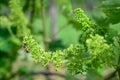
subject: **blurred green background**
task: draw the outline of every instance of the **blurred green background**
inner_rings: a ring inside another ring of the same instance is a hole
[[[70,44],[78,44],[79,42],[79,38],[82,32],[81,30],[77,30],[72,23],[73,17],[73,10],[76,8],[82,8],[90,19],[96,23],[101,26],[109,25],[112,30],[114,30],[113,34],[110,35],[120,34],[120,23],[118,22],[114,22],[114,21],[114,17],[112,22],[106,23],[105,20],[106,16],[100,8],[101,3],[102,4],[101,0],[20,0],[20,5],[24,14],[28,21],[27,28],[29,28],[37,41],[39,42],[42,47],[46,47],[44,43],[44,36],[46,40],[46,41],[49,46],[47,48],[51,51],[55,51],[57,49],[63,49],[67,48]],[[56,75],[47,75],[46,73],[46,69],[43,67],[38,63],[36,63],[32,62],[32,58],[30,54],[25,52],[25,51],[22,46],[23,46],[22,38],[24,37],[17,33],[22,30],[18,29],[14,26],[10,27],[11,29],[8,27],[1,25],[0,26],[0,80],[77,80],[75,79],[82,80],[102,80],[102,78],[103,74],[107,73],[104,69],[100,69],[99,72],[91,70],[92,71],[88,72],[87,76],[82,75],[71,75],[71,73],[68,73],[66,69],[64,68],[60,71],[56,72],[54,69],[54,66],[51,66],[50,71],[53,73],[59,73]],[[11,13],[9,3],[10,0],[0,0],[0,16],[5,16],[9,17]],[[117,5],[115,2],[116,5],[120,6],[120,2],[119,0]],[[15,36],[14,38],[11,34],[11,30],[14,35]],[[113,69],[109,69],[108,73],[109,72],[114,70]],[[59,76],[64,74],[64,77]],[[118,17],[115,18],[116,20]],[[19,16],[19,11],[18,14]],[[114,24],[111,23],[113,22]],[[44,34],[45,31],[45,36]],[[117,79],[112,79],[115,80]]]

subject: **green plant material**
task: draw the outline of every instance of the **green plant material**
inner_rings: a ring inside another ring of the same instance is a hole
[[[120,1],[118,0],[104,0],[101,5],[102,6],[100,6],[103,11],[106,15],[108,20],[109,20],[109,23],[115,24],[120,22],[120,18],[118,17],[120,17],[119,12],[120,14]]]
[[[91,35],[91,38],[87,39],[86,44],[87,42],[88,50],[92,55],[98,55],[104,53],[107,49],[109,52],[110,47],[107,43],[106,45],[106,40],[101,36],[100,36],[97,34],[94,36]]]
[[[78,74],[81,73],[86,72],[86,67],[87,69],[86,64],[86,60],[87,58],[82,56],[82,53],[86,52],[85,51],[84,47],[79,45],[71,45],[67,50],[66,48],[65,53],[66,65],[69,71],[74,74]]]
[[[35,17],[38,17],[39,15],[39,11],[41,7],[40,2],[40,0],[36,0],[35,3]]]
[[[29,51],[32,55],[34,62],[39,62],[44,66],[45,66],[52,62],[56,67],[57,71],[65,62],[67,64],[65,65],[69,68],[67,69],[74,74],[82,73],[86,71],[86,61],[87,57],[83,55],[85,51],[83,46],[78,46],[80,45],[73,46],[75,45],[68,47],[70,48],[63,50],[65,51],[58,50],[54,52],[46,52],[42,49],[40,48],[38,43],[35,41],[31,35],[26,35],[28,36],[25,36],[23,41],[26,46],[27,46]],[[73,68],[76,67],[76,69]]]
[[[57,51],[53,53],[52,54],[52,59],[51,59],[53,63],[56,67],[56,70],[60,70],[58,69],[63,65],[65,61],[64,60],[64,56],[63,58],[64,55],[62,51],[60,50]]]
[[[79,23],[81,26],[79,27],[88,27],[92,25],[89,24],[90,22],[89,18],[85,15],[83,10],[80,8],[78,8],[74,10],[75,17],[75,21]]]
[[[86,80],[102,80],[102,76],[97,72],[98,71],[94,69],[90,69],[88,72],[88,74],[86,76]]]
[[[82,30],[83,31],[82,35],[81,35],[79,40],[81,44],[82,43],[85,43],[86,39],[90,37],[90,34],[95,34],[97,31],[97,26],[94,24],[96,23],[94,23],[85,15],[83,10],[80,8],[78,8],[74,10],[75,19],[74,24],[75,24],[75,28],[78,30]],[[96,30],[95,28],[96,26]]]
[[[72,6],[71,1],[67,0],[57,0],[56,3],[58,5],[60,6],[58,6],[60,10],[61,10],[63,15],[66,17],[67,17],[68,20],[72,18]],[[61,6],[62,6],[62,7],[61,8]]]
[[[47,66],[50,62],[53,62],[57,68],[60,67],[63,63],[62,59],[64,58],[62,58],[63,54],[61,51],[57,51],[53,53],[49,52],[45,52],[45,50],[41,49],[39,45],[33,38],[31,35],[27,35],[29,36],[25,36],[23,41],[25,45],[26,43],[27,46],[29,51],[32,55],[34,61],[36,62],[40,62],[43,66]]]
[[[108,45],[106,39],[105,41],[104,37],[101,36],[97,34],[94,36],[90,35],[92,36],[86,40],[86,43],[88,48],[88,52],[92,55],[92,59],[94,60],[91,60],[95,63],[93,63],[94,65],[92,66],[99,67],[100,67],[104,65],[106,66],[107,65],[111,66],[112,64],[113,66],[114,59],[113,46],[112,45]],[[98,66],[99,65],[101,66]]]
[[[15,1],[17,0],[10,0],[9,2],[10,12],[11,12],[9,16],[8,17],[2,16],[0,18],[0,24],[3,26],[7,27],[11,35],[14,36],[14,34],[12,32],[11,27],[13,26],[17,27],[17,34],[20,38],[20,36],[23,36],[27,33],[25,32],[29,32],[28,28],[26,27],[28,23],[28,21],[24,14],[22,10],[22,8],[20,4],[20,0]]]
[[[18,38],[14,37],[12,37],[11,39],[11,43],[12,42],[17,45],[20,46],[21,46],[21,42]]]
[[[20,0],[15,1],[17,0],[10,0],[9,5],[11,13],[9,17],[10,21],[12,21],[13,25],[13,26],[17,26],[17,35],[20,36],[24,36],[26,32],[25,29],[26,31],[26,27],[28,23],[28,21],[24,14],[22,10],[22,7],[20,5]]]
[[[57,68],[57,69],[64,64],[65,64],[68,70],[73,74],[82,74],[90,69],[96,69],[96,70],[101,67],[110,66],[112,66],[114,63],[114,59],[113,46],[111,44],[107,44],[107,42],[104,38],[104,36],[99,36],[101,35],[96,34],[99,29],[100,31],[100,28],[95,26],[97,26],[97,25],[90,21],[80,8],[79,8],[75,10],[75,13],[76,21],[83,27],[81,28],[83,32],[82,35],[82,42],[84,39],[84,45],[83,43],[79,45],[72,45],[66,49],[62,51],[60,50],[58,50],[54,52],[45,52],[45,50],[41,49],[38,43],[34,40],[32,36],[30,35],[25,36],[23,41],[27,46],[29,51],[30,51],[35,62],[41,62],[43,66],[45,66],[52,62]]]
[[[35,62],[40,62],[43,61],[39,59],[41,58],[43,59],[45,58],[40,56],[44,56],[43,55],[45,51],[41,49],[40,50],[39,44],[35,41],[31,35],[27,35],[29,36],[25,36],[23,41],[25,45],[26,44],[28,48],[28,51],[29,49]]]
[[[5,16],[1,16],[0,19],[0,24],[4,27],[10,27],[12,24],[9,19]]]
[[[51,57],[51,55],[48,51],[48,53],[44,51],[44,50],[40,48],[39,44],[35,41],[31,35],[27,35],[29,36],[25,36],[23,41],[24,43],[24,45],[25,43],[27,47],[29,52],[32,54],[33,60],[33,61],[37,63],[38,62],[40,62],[43,66],[47,66],[49,64]]]
[[[59,50],[55,52],[51,53],[53,52],[46,52],[42,49],[39,46],[37,42],[33,39],[31,35],[26,36],[24,39],[24,43],[27,44],[28,50],[30,51],[35,62],[41,62],[43,66],[45,66],[49,64],[51,61],[57,68],[57,69],[65,63],[67,67],[68,70],[73,74],[77,74],[81,73],[81,74],[85,72],[89,69],[94,68],[92,69],[97,68],[97,69],[101,67],[108,66],[108,65],[111,66],[113,65],[114,57],[113,52],[112,45],[108,45],[106,40],[101,36],[97,34],[94,36],[91,35],[91,37],[87,39],[86,44],[88,48],[88,54],[84,46],[82,45],[72,45],[68,48],[63,51]]]
[[[11,52],[12,46],[11,42],[10,44],[10,39],[12,39],[8,36],[10,36],[7,30],[6,28],[6,30],[4,29],[0,31],[0,51],[6,52],[7,53]]]
[[[11,13],[9,17],[12,22],[13,20],[13,25],[16,26],[23,26],[27,25],[28,22],[25,16],[22,11],[22,7],[20,5],[20,0],[10,0],[9,5]]]

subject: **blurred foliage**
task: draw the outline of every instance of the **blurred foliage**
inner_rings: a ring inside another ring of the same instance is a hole
[[[50,41],[49,45],[50,51],[45,51],[43,46],[40,47],[38,41],[42,44],[44,42],[42,38],[43,36],[42,21],[41,14],[40,9],[41,11],[41,1],[39,0],[9,0],[11,1],[5,0],[1,0],[0,3],[0,10],[1,8],[0,17],[0,80],[9,80],[14,77],[17,76],[21,77],[21,76],[25,75],[31,71],[32,70],[25,66],[24,65],[17,70],[16,73],[12,72],[13,69],[12,69],[14,61],[19,57],[18,55],[18,51],[21,47],[23,43],[26,50],[27,49],[32,55],[33,61],[38,62],[44,66],[50,65],[48,64],[52,62],[55,67],[56,65],[56,70],[60,70],[58,69],[63,65],[67,67],[68,71],[68,73],[66,73],[66,80],[74,80],[76,74],[85,74],[86,78],[86,80],[101,80],[101,77],[105,74],[100,74],[99,69],[104,69],[107,67],[114,67],[116,70],[116,66],[119,66],[118,61],[119,55],[119,51],[120,47],[119,44],[120,26],[119,28],[120,22],[119,16],[120,10],[120,1],[118,0],[101,0],[101,3],[99,7],[96,7],[102,9],[97,11],[93,14],[92,19],[88,17],[87,16],[81,8],[78,8],[74,10],[73,11],[74,7],[78,7],[81,4],[85,5],[84,4],[89,0],[75,0],[77,1],[71,0],[57,0],[55,1],[57,9],[58,9],[58,17],[57,21],[58,25],[58,39],[55,41]],[[45,10],[46,21],[47,31],[47,37],[50,37],[50,21],[49,10],[50,4],[48,0],[43,0],[43,2]],[[29,75],[26,79],[27,80],[33,80]],[[24,38],[22,43],[22,40],[23,36]],[[31,69],[35,71],[35,68]],[[95,0],[95,1],[100,2],[100,1]],[[76,5],[78,6],[72,6],[74,5],[72,4]],[[73,44],[70,46],[68,45]],[[118,74],[120,74],[119,71]]]
[[[119,6],[120,8],[120,1],[118,0],[111,0],[107,1],[109,0],[104,0],[101,6],[99,7],[101,7],[103,11],[106,15],[110,23],[115,24],[115,23],[119,23],[120,19],[119,20],[120,15],[119,17],[120,10]]]
[[[17,54],[18,48],[19,50],[22,44],[20,37],[19,39],[18,36],[21,34],[23,34],[23,31],[21,30],[25,30],[21,28],[25,28],[22,26],[26,26],[26,18],[25,18],[23,13],[22,10],[21,5],[20,7],[19,1],[17,1],[11,0],[10,2],[9,0],[10,14],[9,16],[1,16],[0,19],[0,31],[1,29],[0,34],[0,60],[1,61],[0,64],[1,64],[0,69],[0,80],[10,80],[8,79],[12,78],[13,74],[12,73],[12,63],[16,60],[17,56]],[[4,1],[6,0],[0,2],[0,3],[3,2],[7,4],[8,2],[7,0],[6,2]],[[21,29],[18,29],[19,28]],[[20,31],[20,34],[19,33]]]
[[[29,49],[32,53],[34,60],[38,62],[44,63],[43,65],[45,66],[46,64],[51,62],[52,61],[58,68],[58,64],[60,66],[61,64],[65,62],[66,65],[68,70],[72,73],[75,74],[82,74],[90,69],[97,69],[102,68],[108,66],[113,66],[117,64],[115,61],[115,56],[112,44],[114,44],[115,43],[107,44],[107,42],[104,38],[104,36],[101,36],[96,33],[98,33],[97,29],[98,27],[99,32],[101,33],[100,29],[99,31],[100,26],[98,26],[87,18],[84,13],[80,8],[76,9],[74,13],[75,13],[75,18],[76,22],[78,22],[81,26],[84,32],[88,30],[88,34],[87,32],[82,34],[88,35],[90,36],[85,36],[87,37],[82,39],[86,42],[85,43],[81,43],[83,44],[83,47],[80,43],[80,47],[79,45],[77,46],[74,45],[69,47],[70,48],[63,50],[65,51],[59,51],[61,50],[52,53],[48,52],[46,52],[38,48],[37,47],[38,44],[34,44],[36,43],[31,37],[27,36],[28,38],[25,37],[24,43],[27,43]],[[54,59],[55,56],[58,59]],[[47,55],[51,55],[51,57],[49,56]],[[91,31],[89,31],[89,30],[93,30]],[[103,34],[101,35],[106,35],[104,34]],[[33,44],[35,45],[30,45]],[[36,56],[39,55],[41,56]],[[84,56],[87,55],[89,56]],[[64,58],[63,60],[61,59]],[[96,27],[94,27],[95,25]],[[57,65],[56,63],[57,61]],[[53,54],[54,53],[56,54]]]

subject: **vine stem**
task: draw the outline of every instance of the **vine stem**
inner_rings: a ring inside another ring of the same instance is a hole
[[[120,63],[120,52],[119,50],[119,54],[118,63],[118,67],[117,67],[119,80],[120,80],[120,65],[119,67]],[[119,38],[119,40],[120,40],[120,39]],[[120,42],[119,43],[120,45]]]
[[[117,70],[119,80],[120,80],[120,37],[118,41],[119,47],[119,54],[118,61],[118,65],[116,70]]]
[[[30,72],[26,74],[21,76],[19,80],[24,80],[27,76],[34,75],[41,75],[48,76],[46,75],[53,76],[58,76],[64,79],[65,79],[66,76],[64,74],[53,72],[48,71],[46,72]],[[11,78],[15,77],[13,76],[18,74],[16,74],[14,74]],[[75,80],[80,80],[77,78],[75,78]]]
[[[48,51],[48,46],[47,37],[46,24],[46,19],[45,15],[46,17],[45,12],[43,0],[41,0],[41,13],[42,21],[43,33],[43,39],[45,50],[46,51]],[[46,79],[49,80],[50,80],[50,79],[49,75],[46,75]],[[46,71],[50,71],[49,66],[48,64]]]
[[[45,11],[44,7],[43,0],[41,0],[41,13],[42,21],[43,33],[43,40],[45,45],[45,49],[47,52],[48,48],[48,44],[46,38],[47,40],[47,36],[46,25],[45,20],[46,22],[45,18],[46,14],[45,16]]]
[[[32,6],[31,13],[31,17],[30,21],[33,22],[34,15],[35,11],[35,1],[37,0],[32,0]]]
[[[7,28],[9,32],[12,37],[16,37],[15,36],[12,31],[9,25]]]

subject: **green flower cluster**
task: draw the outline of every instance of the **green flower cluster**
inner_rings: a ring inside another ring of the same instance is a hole
[[[12,22],[13,25],[16,26],[24,26],[28,23],[26,18],[22,10],[22,7],[20,5],[20,0],[10,0],[9,5],[11,13],[11,15],[9,17]]]
[[[9,1],[10,15],[8,17],[4,16],[1,16],[0,19],[0,24],[5,27],[9,28],[10,31],[10,28],[14,26],[15,27],[17,27],[17,34],[20,38],[20,36],[23,36],[27,33],[25,32],[29,32],[28,28],[26,27],[28,23],[28,21],[24,14],[22,10],[22,8],[20,4],[20,0],[11,0]]]
[[[24,37],[23,41],[26,46],[27,46],[28,50],[32,55],[33,61],[36,62],[40,62],[43,66],[47,66],[51,61],[58,69],[59,66],[60,68],[63,63],[63,52],[62,52],[59,50],[53,53],[49,52],[44,51],[46,50],[41,49],[39,44],[35,41],[31,35],[28,35]]]
[[[57,71],[64,63],[66,65],[68,70],[72,73],[74,74],[78,74],[81,73],[81,74],[87,71],[88,69],[93,68],[97,68],[102,67],[106,65],[108,66],[109,64],[109,66],[113,65],[113,61],[110,59],[114,59],[113,56],[113,54],[112,45],[108,45],[106,40],[101,36],[97,34],[94,36],[91,35],[91,37],[87,39],[86,43],[87,49],[87,51],[83,44],[79,45],[72,45],[68,48],[63,51],[59,50],[58,50],[54,52],[47,52],[44,50],[40,48],[39,44],[35,41],[31,35],[28,35],[24,37],[24,42],[27,46],[29,51],[32,55],[34,62],[40,62],[43,66],[47,66],[49,63],[53,63],[56,67]]]
[[[91,26],[89,24],[90,20],[89,19],[84,13],[84,11],[80,8],[78,8],[74,10],[75,17],[75,21],[79,22],[83,28],[84,27],[87,26],[85,27]]]
[[[52,63],[56,66],[56,70],[57,70],[65,63],[64,56],[65,54],[60,50],[55,51],[57,52],[50,53],[52,54],[52,58],[51,59]]]
[[[97,68],[102,67],[106,65],[113,65],[113,60],[110,59],[114,59],[113,48],[112,50],[112,45],[107,44],[107,42],[103,37],[99,35],[94,32],[95,28],[94,30],[95,24],[90,21],[80,8],[79,8],[75,10],[75,15],[76,19],[83,28],[83,33],[82,37],[85,43],[83,43],[80,45],[72,45],[68,48],[63,51],[59,50],[58,50],[54,52],[47,52],[39,47],[39,44],[35,41],[31,35],[28,35],[24,37],[24,43],[27,44],[28,50],[30,51],[35,62],[39,62],[43,64],[43,66],[45,66],[49,64],[49,63],[53,63],[57,68],[57,70],[59,66],[60,68],[64,62],[70,72],[74,74],[78,74],[81,73],[81,74],[85,72],[89,69]]]
[[[87,57],[83,55],[85,52],[84,47],[79,45],[72,45],[67,49],[65,51],[65,57],[67,69],[72,73],[75,74],[81,73],[81,75],[84,71],[85,73],[87,68],[86,66],[86,63]]]
[[[45,58],[43,56],[45,52],[45,51],[40,48],[39,44],[35,41],[31,35],[28,35],[24,37],[23,41],[24,43],[27,47],[29,52],[31,52],[33,58],[35,62],[40,62],[43,61],[41,60]]]
[[[87,44],[88,51],[91,55],[91,61],[93,62],[93,66],[97,67],[95,66],[100,67],[97,65],[101,65],[101,66],[105,64],[106,65],[112,65],[113,63],[111,59],[113,59],[113,52],[112,45],[108,45],[106,39],[105,41],[104,37],[101,36],[97,34],[94,36],[90,35],[92,36],[86,40],[86,44]]]
[[[92,36],[86,40],[87,45],[88,49],[88,50],[92,55],[96,55],[104,53],[105,51],[110,49],[110,46],[107,44],[105,39],[101,36],[97,34],[94,36],[90,35]]]
[[[94,67],[95,68],[100,67],[104,65],[111,65],[113,64],[113,60],[110,60],[115,58],[113,57],[114,55],[112,47],[113,47],[112,45],[108,45],[106,40],[101,36],[97,34],[100,33],[101,29],[102,28],[98,26],[89,19],[84,13],[82,9],[78,8],[74,10],[75,17],[75,21],[79,23],[82,31],[83,31],[82,36],[81,34],[79,41],[80,39],[80,43],[82,43],[85,47],[86,49],[84,50],[88,50],[85,52],[88,52],[90,56],[89,57],[87,61],[86,62],[86,66],[90,68],[90,67]],[[94,35],[96,36],[93,36]]]
[[[24,31],[28,29],[26,27],[28,23],[28,21],[24,14],[22,10],[22,7],[20,5],[20,0],[10,0],[9,5],[11,13],[9,17],[9,18],[12,23],[12,25],[17,27],[17,35],[20,36],[24,36],[26,33],[26,31]]]
[[[86,39],[90,37],[90,34],[94,34],[95,33],[94,26],[95,28],[95,24],[85,15],[83,10],[80,8],[78,8],[74,10],[75,20],[75,24],[77,22],[78,29],[82,30],[83,31],[82,35],[81,35],[79,40],[81,41],[79,42],[85,43]],[[78,25],[79,25],[79,26],[78,27]]]

